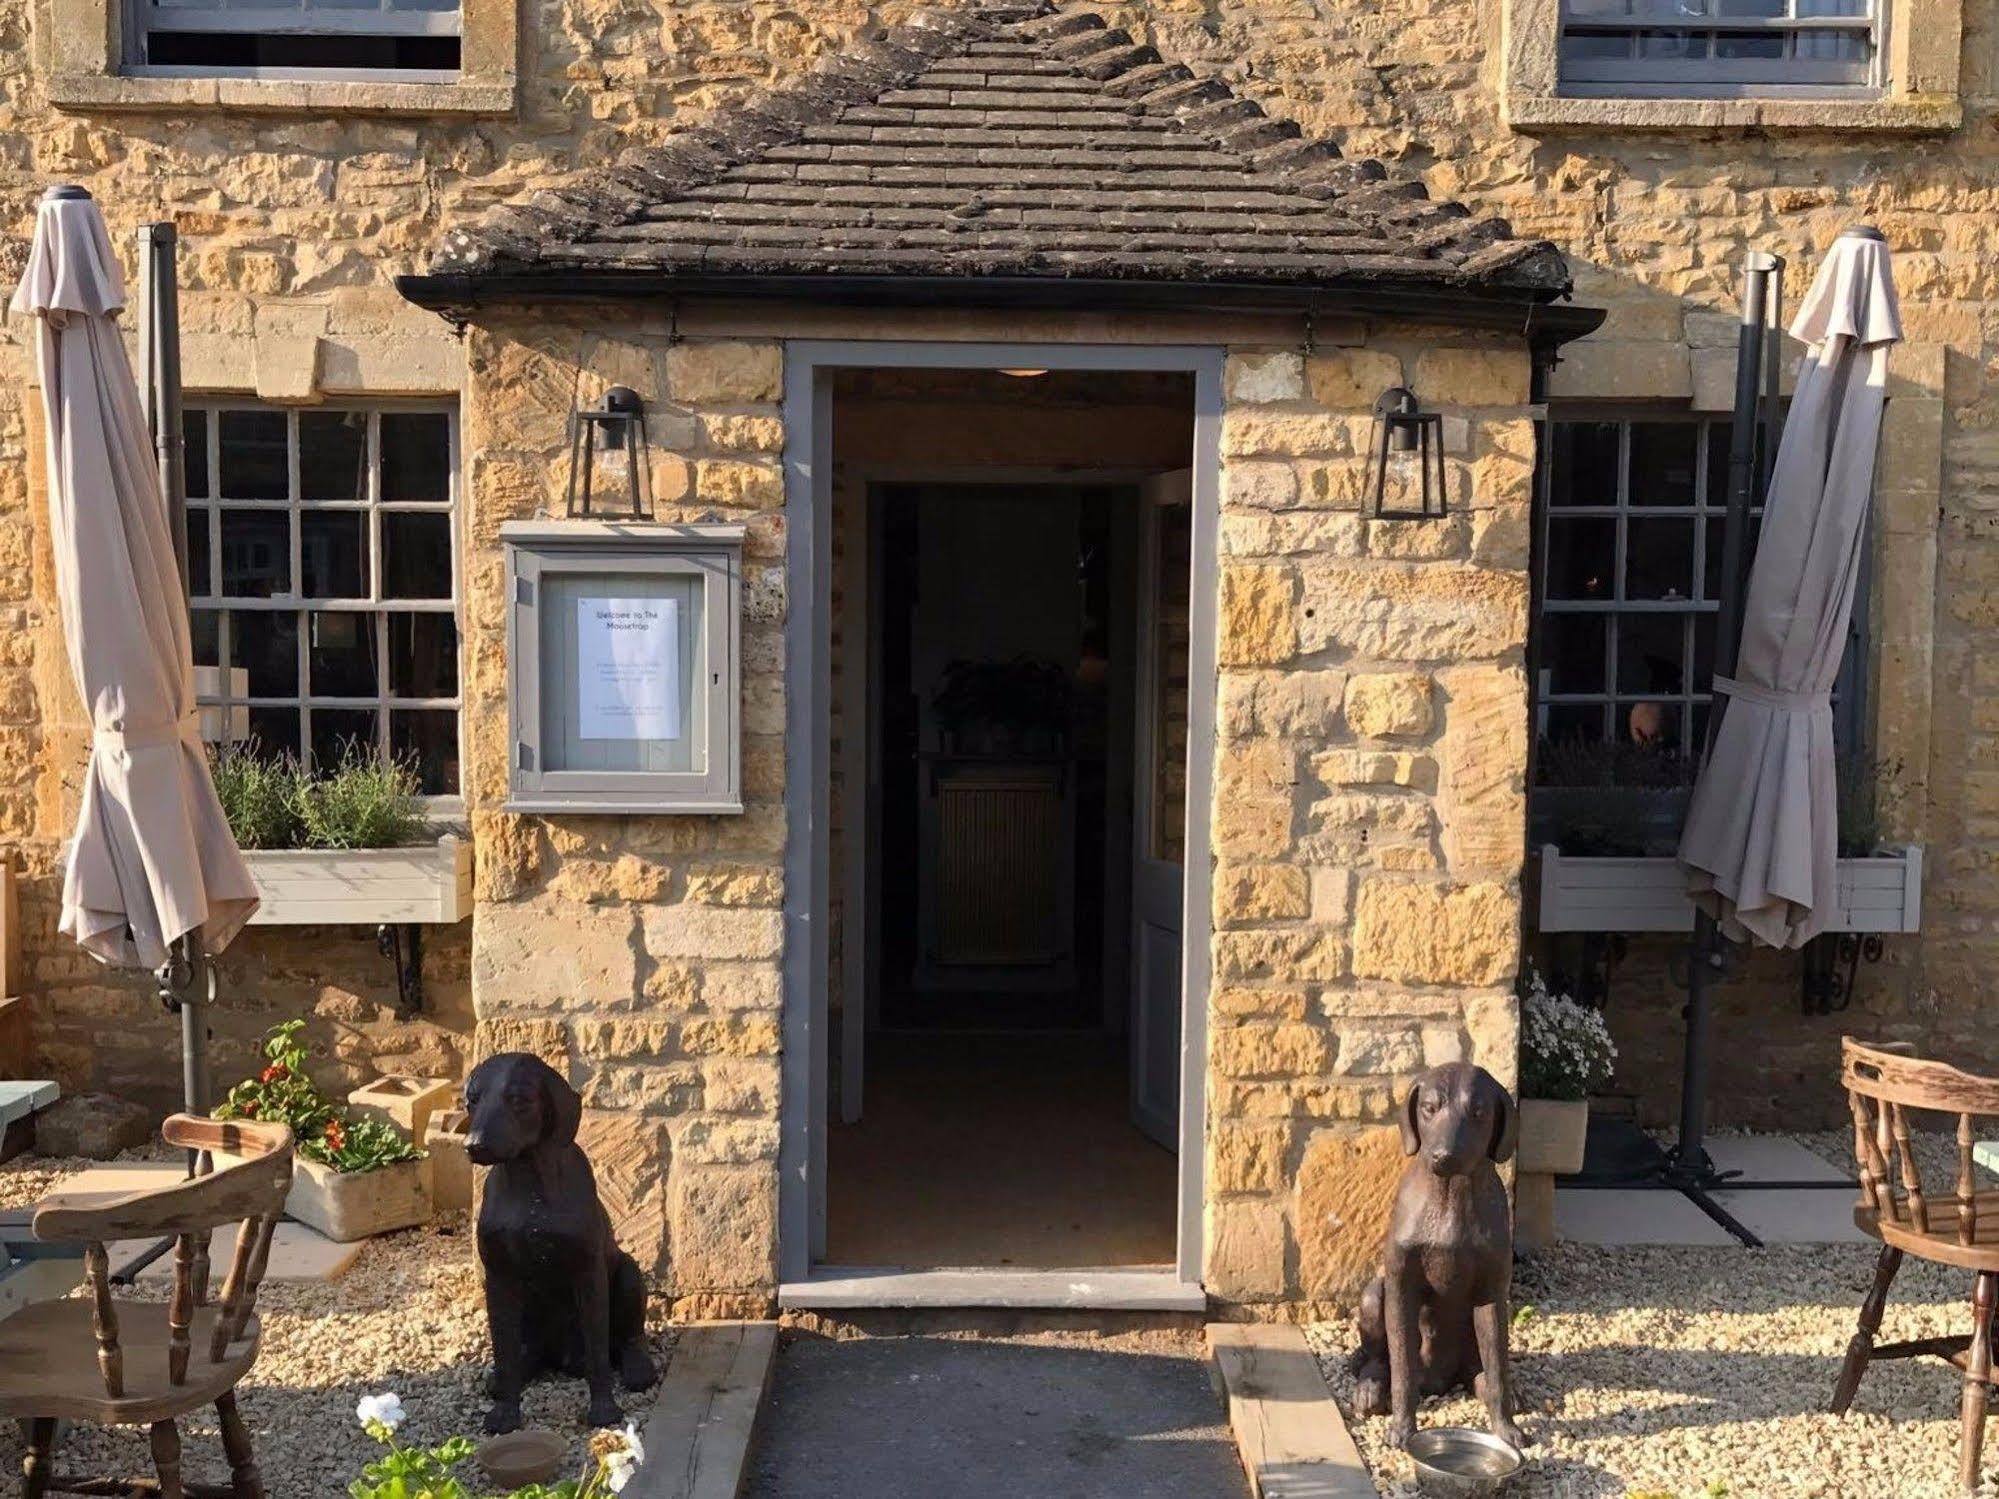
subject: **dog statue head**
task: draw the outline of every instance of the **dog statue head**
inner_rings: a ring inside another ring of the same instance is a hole
[[[1435,1175],[1448,1178],[1468,1175],[1481,1160],[1500,1164],[1512,1158],[1517,1140],[1518,1112],[1507,1090],[1485,1069],[1469,1063],[1455,1063],[1427,1069],[1413,1081],[1401,1112],[1401,1133],[1404,1155],[1419,1155]]]
[[[581,1099],[567,1081],[538,1057],[522,1052],[497,1053],[479,1064],[466,1080],[463,1091],[469,1126],[467,1153],[472,1162],[487,1167],[524,1157],[543,1144],[568,1145],[574,1142],[581,1119]]]

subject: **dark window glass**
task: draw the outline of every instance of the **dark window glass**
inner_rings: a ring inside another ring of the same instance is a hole
[[[392,710],[390,714],[391,753],[416,771],[423,795],[439,795],[455,790],[459,783],[457,714],[447,710]]]
[[[192,609],[190,619],[193,663],[197,666],[215,667],[219,665],[220,612],[212,609]]]
[[[1541,656],[1546,676],[1546,690],[1556,694],[1588,693],[1599,694],[1609,691],[1607,675],[1609,619],[1595,613],[1548,616],[1543,625]]]
[[[353,599],[367,597],[369,590],[367,559],[367,513],[355,510],[305,510],[301,512],[301,565],[304,593],[307,597]]]
[[[367,498],[366,413],[317,411],[300,413],[300,497],[307,500],[358,501]]]
[[[189,591],[192,596],[206,596],[211,594],[213,585],[211,570],[210,529],[210,514],[207,509],[197,506],[189,506],[185,517]]]
[[[450,515],[440,512],[383,512],[380,518],[383,540],[383,595],[395,599],[442,599],[451,597],[451,574]]]
[[[311,713],[311,759],[314,766],[323,770],[337,766],[349,757],[371,759],[378,755],[377,716],[373,710],[315,708]]]
[[[1618,619],[1617,690],[1621,696],[1680,693],[1686,688],[1685,647],[1686,615],[1676,612],[1663,614],[1625,614]]]
[[[1552,504],[1567,506],[1614,506],[1618,501],[1620,424],[1613,422],[1562,422],[1553,424],[1553,468],[1551,492]]]
[[[290,593],[290,516],[284,511],[226,509],[221,513],[221,593],[230,597],[269,597]]]
[[[454,618],[447,613],[395,613],[389,615],[390,691],[400,697],[425,698],[453,697],[457,692],[457,635]]]
[[[1614,597],[1617,522],[1610,518],[1579,518],[1552,516],[1548,525],[1547,598],[1567,600],[1608,600]]]
[[[1635,517],[1627,522],[1626,581],[1625,597],[1630,600],[1660,601],[1691,600],[1693,596],[1694,521],[1689,518],[1656,519]]]
[[[389,413],[380,416],[381,468],[381,498],[388,502],[447,502],[450,498],[450,423],[443,413]]]
[[[297,615],[289,611],[234,611],[230,618],[230,665],[248,669],[248,694],[253,697],[286,697],[299,695]]]
[[[1689,506],[1695,503],[1699,434],[1699,425],[1689,422],[1672,423],[1635,423],[1631,425],[1629,500],[1633,506]]]
[[[230,410],[219,413],[221,498],[243,500],[288,499],[291,494],[286,414],[276,411]]]
[[[268,759],[297,759],[301,753],[300,730],[300,710],[292,707],[255,706],[248,710],[251,751]]]
[[[1714,56],[1721,60],[1782,60],[1785,50],[1785,41],[1782,33],[1760,32],[1719,32],[1714,36]]]
[[[376,659],[375,616],[358,612],[316,611],[309,616],[310,633],[308,660],[310,694],[323,697],[362,697],[378,695],[380,688]]]
[[[207,433],[209,416],[204,411],[184,411],[182,421],[184,491],[189,498],[206,498],[211,496]]]

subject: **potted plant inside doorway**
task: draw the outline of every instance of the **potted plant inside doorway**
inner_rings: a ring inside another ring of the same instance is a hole
[[[415,768],[401,760],[384,761],[352,747],[329,767],[309,769],[292,756],[267,754],[253,741],[219,750],[213,757],[214,781],[226,817],[258,885],[261,903],[253,925],[455,923],[471,913],[471,843],[452,836],[434,838],[425,817]]]
[[[1542,1248],[1553,1239],[1554,1177],[1581,1171],[1586,1151],[1590,1096],[1609,1082],[1617,1054],[1603,1013],[1564,994],[1552,993],[1538,972],[1529,967],[1521,991],[1515,1244],[1524,1249]]]
[[[327,1098],[306,1071],[306,1051],[299,1037],[305,1022],[296,1019],[279,1024],[267,1034],[262,1051],[266,1063],[257,1074],[236,1084],[213,1114],[220,1119],[245,1119],[285,1123],[293,1130],[296,1161],[286,1212],[336,1242],[347,1242],[426,1222],[432,1209],[423,1169],[424,1154],[396,1127],[372,1115],[351,1115]]]

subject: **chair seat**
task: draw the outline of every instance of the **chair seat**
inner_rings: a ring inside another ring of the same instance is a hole
[[[1972,1270],[1999,1270],[1999,1190],[1988,1190],[1974,1194],[1974,1243],[1967,1245],[1959,1242],[1959,1217],[1956,1199],[1947,1196],[1928,1204],[1929,1230],[1921,1230],[1911,1221],[1893,1217],[1884,1220],[1865,1201],[1856,1204],[1853,1215],[1856,1227],[1887,1244],[1923,1259]]]
[[[207,1356],[218,1307],[197,1308],[189,1330],[190,1354],[185,1383],[170,1384],[168,1307],[162,1303],[120,1301],[115,1304],[125,1392],[121,1398],[108,1397],[99,1367],[89,1299],[76,1298],[35,1303],[0,1321],[0,1417],[22,1419],[54,1417],[106,1424],[139,1424],[168,1419],[209,1404],[232,1389],[256,1360],[261,1328],[254,1315],[220,1362],[210,1363]]]

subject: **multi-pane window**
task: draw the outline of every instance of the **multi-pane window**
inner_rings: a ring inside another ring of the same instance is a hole
[[[206,668],[201,702],[227,710],[209,716],[247,738],[260,753],[292,754],[323,766],[352,753],[405,760],[417,770],[426,795],[455,795],[459,789],[459,696],[455,522],[455,431],[449,411],[404,406],[283,409],[222,405],[189,409],[185,416],[189,573],[196,664]]]
[[[1728,485],[1731,421],[1676,413],[1642,416],[1593,416],[1549,421],[1547,502],[1541,516],[1536,580],[1540,606],[1534,665],[1535,730],[1547,745],[1612,744],[1669,755],[1696,755],[1704,742],[1710,708]],[[1858,695],[1853,677],[1860,655],[1849,642],[1847,667],[1835,689],[1836,730],[1848,742]],[[1744,553],[1746,567],[1760,526],[1760,510],[1754,510]],[[1855,611],[1854,637],[1864,628],[1865,607]]]
[[[1833,92],[1876,83],[1876,0],[1563,0],[1559,72],[1564,91],[1575,93],[1713,95],[1790,89]]]
[[[139,72],[170,75],[273,77],[322,76],[328,71],[391,73],[406,80],[449,81],[460,67],[460,0],[130,0],[128,55]]]

